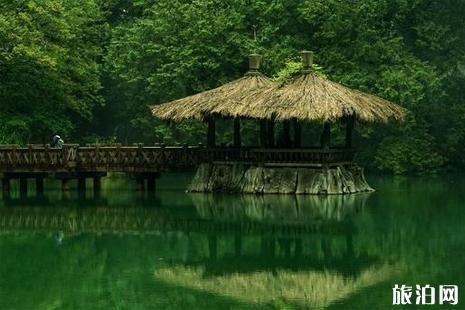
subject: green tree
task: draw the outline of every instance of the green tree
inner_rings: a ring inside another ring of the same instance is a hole
[[[98,3],[92,0],[76,2],[63,0],[53,0],[41,1],[37,0],[19,1],[8,0],[0,2],[0,125],[0,138],[2,143],[17,143],[42,142],[55,132],[74,137],[79,135],[78,129],[84,127],[84,122],[92,120],[92,107],[103,102],[100,93],[100,61],[102,54],[100,42],[106,31],[106,24],[102,17]]]

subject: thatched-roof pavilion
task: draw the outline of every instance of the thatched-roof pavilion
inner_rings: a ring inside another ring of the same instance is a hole
[[[152,114],[157,117],[166,120],[180,121],[190,119],[207,120],[209,127],[207,137],[207,145],[211,146],[215,146],[215,125],[214,121],[216,116],[220,116],[228,118],[234,118],[234,145],[238,147],[241,145],[240,138],[240,128],[239,117],[244,116],[237,113],[242,107],[244,98],[254,91],[271,88],[274,84],[271,80],[258,71],[260,66],[261,55],[256,54],[251,54],[249,57],[249,70],[243,77],[213,89],[209,90],[190,96],[152,107]]]
[[[260,143],[262,147],[274,147],[274,121],[283,121],[282,147],[301,147],[301,121],[319,121],[325,124],[320,141],[322,146],[329,146],[330,141],[330,122],[342,120],[347,124],[345,147],[351,147],[352,134],[355,119],[370,122],[385,122],[390,119],[397,120],[402,120],[406,113],[405,109],[384,99],[352,89],[319,76],[312,72],[313,53],[308,51],[302,51],[303,68],[298,75],[281,84],[276,84],[259,72],[260,56],[256,54],[249,55],[249,71],[241,78],[213,89],[177,100],[152,107],[153,115],[162,119],[178,121],[190,119],[208,120],[209,127],[207,137],[207,145],[215,146],[215,126],[214,119],[218,116],[229,118],[234,118],[234,146],[240,147],[240,118],[253,118],[260,119]],[[291,120],[294,125],[294,137],[292,141],[289,136]]]
[[[406,112],[402,107],[381,98],[358,91],[318,76],[312,70],[313,54],[305,50],[302,54],[302,72],[281,84],[274,83],[259,72],[260,55],[252,54],[249,59],[250,69],[244,77],[208,91],[160,105],[152,107],[152,114],[162,119],[178,121],[190,118],[208,121],[207,148],[201,151],[206,154],[189,189],[193,191],[212,192],[275,193],[318,194],[337,194],[352,193],[372,190],[365,180],[362,169],[353,162],[352,134],[356,119],[371,122],[403,119]],[[215,119],[219,117],[234,119],[234,148],[215,148]],[[259,147],[241,147],[239,118],[258,119],[260,124]],[[303,121],[316,121],[324,123],[320,139],[320,147],[301,147]],[[342,121],[346,126],[344,147],[330,147],[330,122]],[[278,139],[275,141],[274,121],[281,121],[283,126]],[[292,123],[294,138],[290,137]]]

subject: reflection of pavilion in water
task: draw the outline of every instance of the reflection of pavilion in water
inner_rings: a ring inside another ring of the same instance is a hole
[[[198,213],[202,218],[219,223],[244,223],[240,230],[236,230],[233,236],[224,236],[213,233],[207,235],[210,260],[206,262],[200,261],[191,265],[204,265],[206,274],[214,275],[284,269],[297,271],[305,269],[312,270],[334,270],[344,274],[357,274],[367,266],[372,264],[375,260],[362,253],[355,253],[353,240],[356,230],[353,220],[363,209],[367,195],[337,196],[322,197],[318,196],[241,196],[239,204],[237,197],[208,195],[192,195]],[[262,228],[259,235],[251,236],[245,241],[244,232],[256,223],[260,223]],[[226,245],[226,250],[218,244]]]
[[[45,232],[54,233],[58,231],[65,233],[65,238],[81,233],[156,234],[171,234],[175,232],[176,253],[170,260],[193,266],[203,265],[207,274],[233,273],[280,269],[298,270],[303,269],[333,269],[345,274],[357,273],[375,260],[354,250],[354,237],[356,233],[354,218],[362,212],[367,195],[333,196],[325,197],[311,196],[221,196],[198,194],[191,194],[191,198],[194,206],[179,209],[167,207],[108,207],[103,199],[93,208],[52,206],[32,207],[6,206],[0,209],[0,232],[23,231]]]

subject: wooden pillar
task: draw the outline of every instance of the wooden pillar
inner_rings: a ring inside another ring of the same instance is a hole
[[[301,125],[299,121],[297,119],[293,119],[292,121],[294,130],[294,146],[295,148],[299,148],[301,147],[302,131]]]
[[[259,121],[260,130],[259,141],[260,147],[264,148],[267,147],[268,143],[267,132],[267,121],[263,119],[262,119],[260,120]]]
[[[2,178],[2,186],[3,198],[5,199],[10,197],[10,179],[6,177]]]
[[[156,189],[156,177],[151,175],[147,177],[147,191],[151,193],[154,193]]]
[[[239,148],[241,147],[241,139],[240,124],[240,120],[237,116],[236,118],[234,118],[233,128],[234,132],[233,140],[234,147]]]
[[[283,145],[285,148],[289,148],[291,147],[290,130],[290,121],[287,120],[283,122]]]
[[[323,131],[321,135],[320,143],[322,148],[329,148],[330,146],[330,124],[329,122],[325,122],[324,124]]]
[[[136,189],[137,191],[144,192],[145,190],[145,181],[143,177],[139,176],[137,176],[135,180],[136,182]]]
[[[353,114],[351,115],[346,117],[346,127],[345,146],[346,148],[350,148],[352,147],[352,143],[353,131],[355,123],[355,114]]]
[[[86,179],[84,177],[80,177],[76,180],[78,180],[78,191],[85,191],[86,189]]]
[[[36,184],[36,195],[39,196],[43,196],[44,194],[44,177],[42,176],[37,176],[35,180]]]
[[[93,179],[93,188],[94,198],[99,198],[101,194],[101,190],[102,186],[101,181],[101,177],[99,176],[94,176]]]
[[[28,179],[25,177],[20,177],[19,180],[20,194],[20,198],[27,198],[28,186]]]
[[[83,199],[85,198],[86,190],[86,178],[84,177],[78,177],[77,182],[78,180],[78,194],[79,198]]]
[[[61,181],[61,188],[63,192],[65,192],[69,190],[69,179],[63,178]]]
[[[216,143],[216,132],[215,119],[211,116],[209,116],[207,122],[208,122],[207,135],[207,147],[215,147]]]
[[[274,120],[267,120],[267,132],[268,142],[268,146],[272,148],[275,144],[274,137]]]

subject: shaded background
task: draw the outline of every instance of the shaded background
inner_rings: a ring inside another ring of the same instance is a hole
[[[247,69],[247,54],[255,50],[263,55],[263,72],[271,76],[278,77],[295,68],[300,49],[310,49],[316,53],[315,60],[322,72],[331,79],[357,89],[374,94],[401,104],[412,112],[404,124],[359,125],[355,139],[357,146],[363,150],[358,159],[369,169],[394,173],[426,173],[463,169],[465,144],[465,51],[464,2],[459,0],[430,1],[424,0],[356,0],[352,1],[326,0],[266,0],[256,1],[234,0],[221,1],[217,0],[84,0],[79,2],[68,0],[5,0],[0,2],[0,143],[45,143],[56,133],[61,134],[66,142],[174,143],[179,142],[196,144],[205,140],[205,126],[198,122],[167,124],[150,117],[148,105],[178,98],[211,88],[241,76]],[[303,139],[307,145],[319,140],[320,124],[305,124]],[[243,127],[244,143],[255,144],[256,122],[249,121]],[[231,124],[226,121],[219,125],[219,142],[231,142]],[[254,24],[257,30],[257,41],[253,39]],[[337,143],[338,128],[333,128]]]

